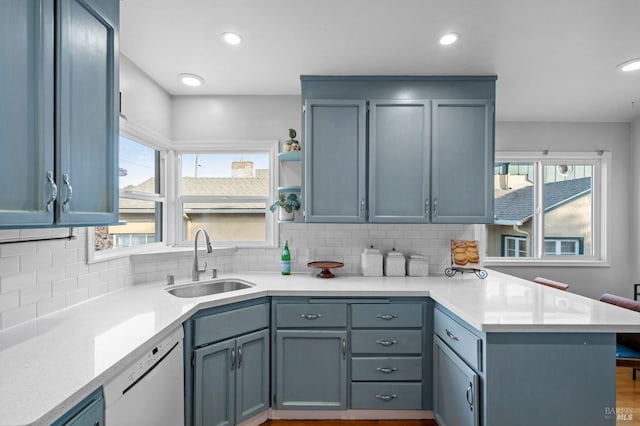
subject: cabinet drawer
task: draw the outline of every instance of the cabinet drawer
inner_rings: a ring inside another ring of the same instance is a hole
[[[194,347],[204,344],[222,340],[232,337],[268,327],[268,323],[269,313],[268,304],[257,305],[211,315],[198,318],[194,320]]]
[[[352,305],[352,326],[355,328],[399,328],[422,327],[423,323],[422,308],[422,304],[408,304],[392,303],[390,304],[356,304]]]
[[[418,381],[422,380],[422,357],[352,357],[352,380],[357,381],[397,381],[414,380]]]
[[[294,327],[298,328],[339,327],[346,327],[347,321],[347,309],[346,304],[317,304],[278,304],[276,307],[276,324],[277,328]]]
[[[422,408],[422,383],[416,383],[365,382],[356,382],[351,384],[352,400],[352,409],[387,409],[391,410],[398,409],[415,409],[417,410]]]
[[[469,331],[453,319],[444,313],[436,309],[434,316],[434,332],[463,359],[471,366],[476,369],[481,371],[481,339]]]
[[[365,354],[369,353],[382,354],[422,354],[422,330],[352,330],[352,353],[356,353]]]

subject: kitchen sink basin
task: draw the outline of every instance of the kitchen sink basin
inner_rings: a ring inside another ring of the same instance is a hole
[[[174,296],[184,298],[190,298],[235,291],[250,288],[256,285],[239,279],[215,279],[181,285],[169,288],[166,291]]]

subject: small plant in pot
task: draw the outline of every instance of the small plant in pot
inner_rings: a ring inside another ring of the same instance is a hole
[[[300,201],[298,197],[295,193],[288,194],[280,193],[277,200],[273,203],[270,207],[271,212],[275,212],[279,207],[279,220],[284,221],[290,221],[294,220],[294,215],[296,211],[300,209],[301,205]]]

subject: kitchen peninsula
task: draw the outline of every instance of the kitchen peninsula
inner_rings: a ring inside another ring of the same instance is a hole
[[[409,299],[424,300],[431,311],[425,313],[427,334],[437,340],[450,333],[464,343],[467,336],[478,343],[479,352],[469,352],[466,347],[443,350],[453,352],[472,367],[479,380],[477,412],[480,424],[527,424],[531,421],[561,424],[616,424],[607,414],[615,404],[615,332],[636,331],[640,328],[640,316],[636,313],[573,294],[552,289],[490,270],[485,281],[469,276],[449,278],[433,277],[371,278],[343,275],[331,280],[320,280],[309,274],[296,274],[286,277],[274,274],[236,274],[232,276],[257,284],[249,289],[195,298],[177,298],[167,293],[161,284],[139,285],[104,296],[0,332],[0,425],[48,424],[122,371],[137,357],[201,310],[268,297],[280,300],[286,298],[322,298],[328,300],[358,300]],[[264,415],[286,418],[287,410],[274,410]],[[423,406],[422,416],[433,417],[433,406]],[[308,411],[308,419],[318,415],[319,411]],[[423,342],[425,354],[434,350]]]

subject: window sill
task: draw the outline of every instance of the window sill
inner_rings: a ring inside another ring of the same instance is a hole
[[[485,259],[484,264],[485,267],[513,266],[534,267],[542,267],[540,266],[549,267],[611,267],[610,263],[604,260],[591,259],[579,260],[575,259],[567,260],[552,260],[544,259],[540,260],[534,259],[521,260]]]
[[[185,247],[180,246],[176,247],[166,247],[160,250],[148,251],[141,253],[131,253],[131,263],[143,263],[151,261],[155,261],[165,259],[173,259],[183,257],[192,257],[194,251],[193,247]],[[232,254],[237,251],[237,247],[214,247],[213,250],[212,255],[221,255]],[[199,254],[206,254],[206,250],[201,246],[198,251]]]

